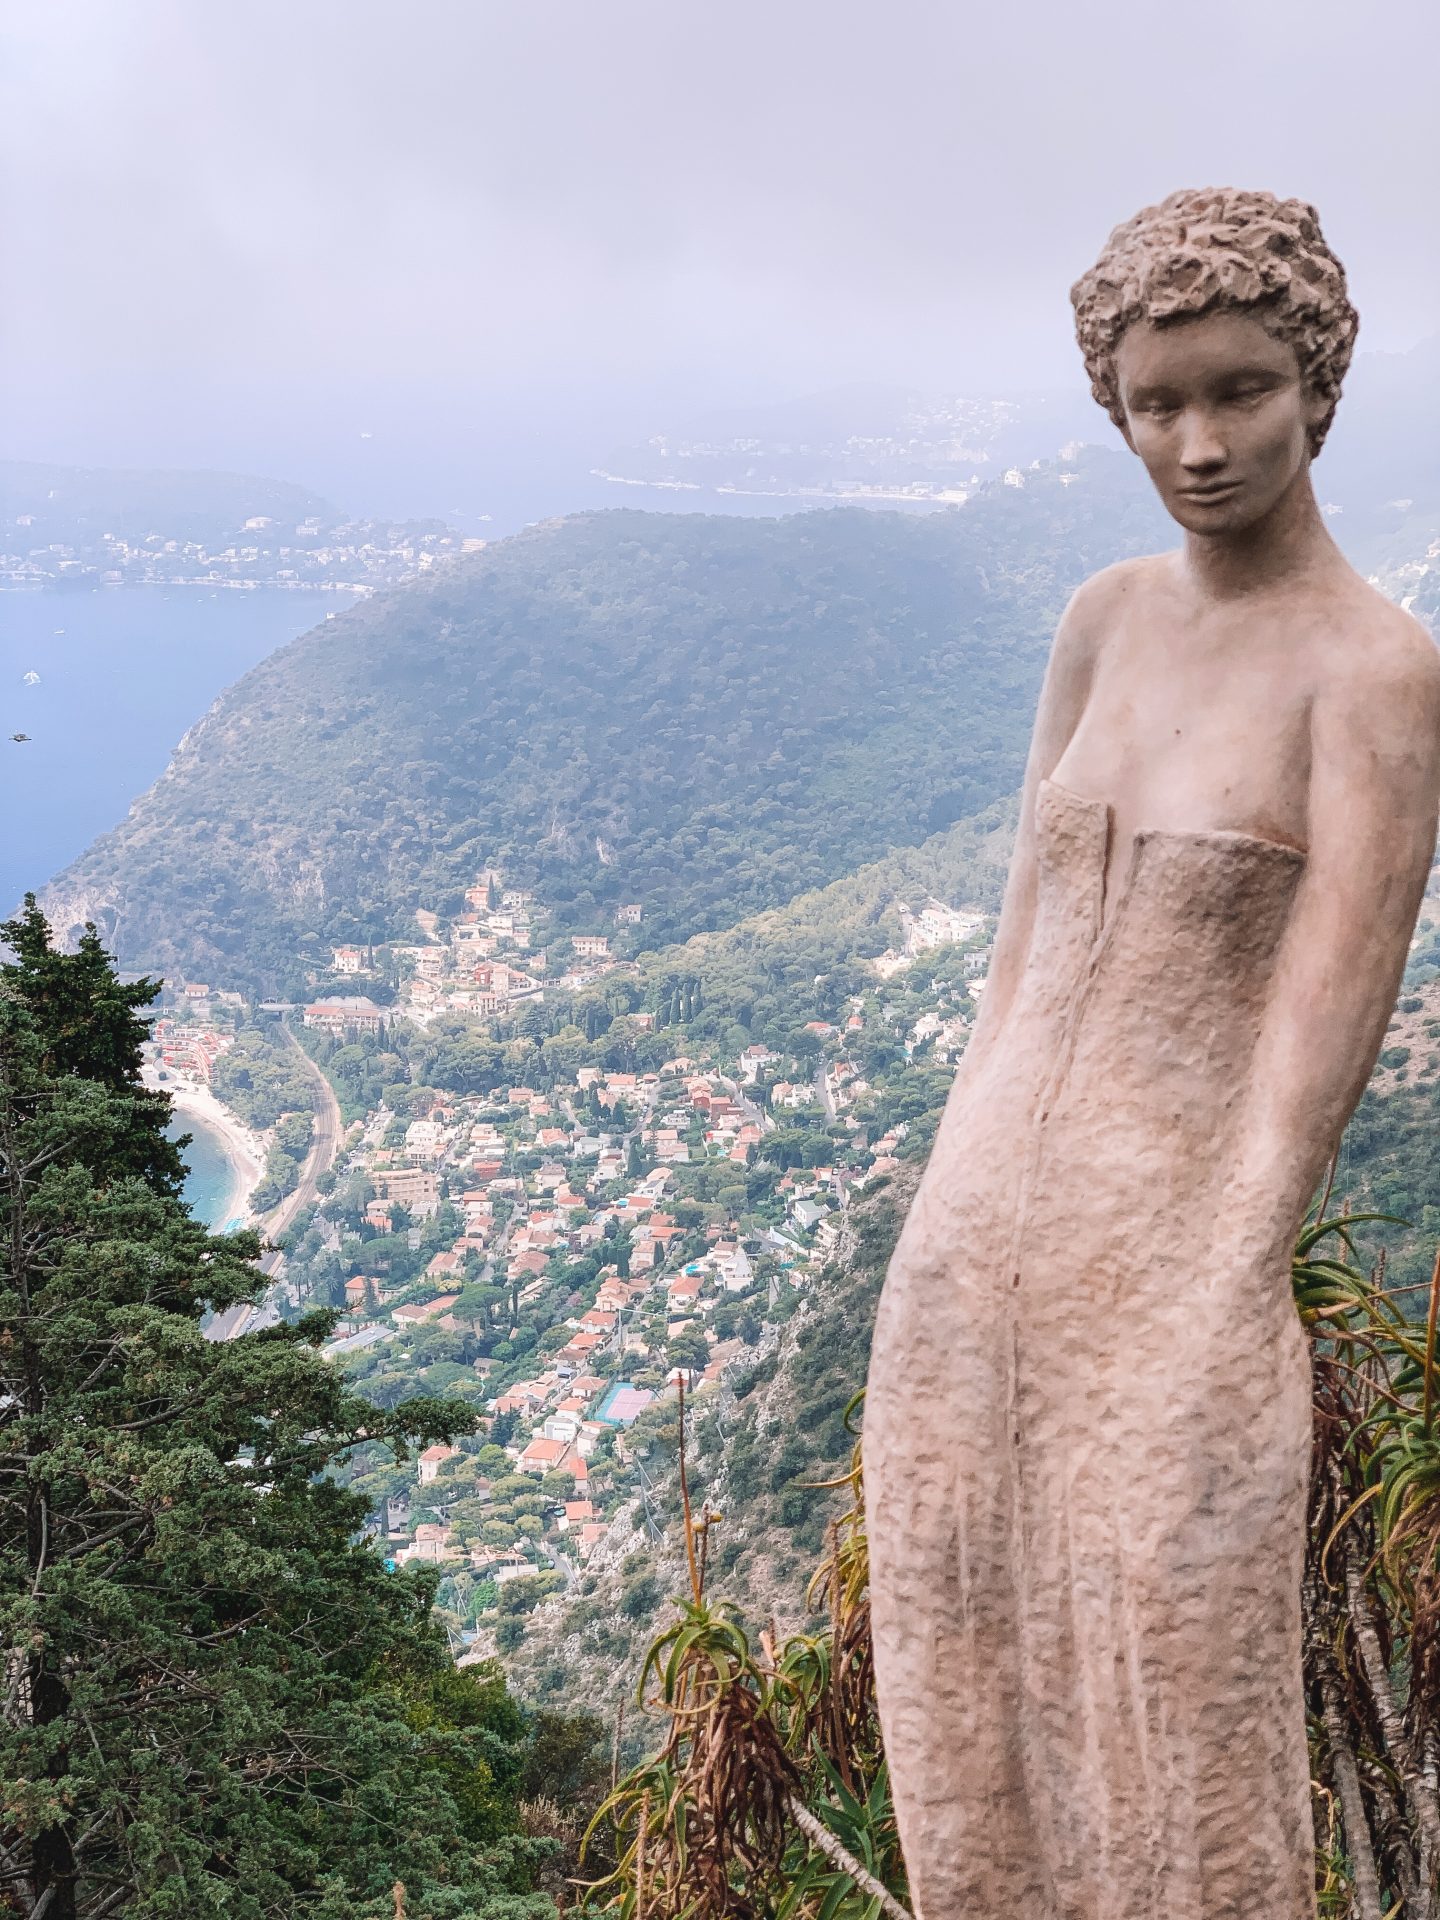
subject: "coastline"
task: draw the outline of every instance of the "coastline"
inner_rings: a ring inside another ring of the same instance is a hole
[[[187,1082],[149,1080],[149,1084],[169,1094],[177,1118],[182,1122],[189,1116],[202,1123],[219,1139],[229,1169],[229,1184],[218,1232],[233,1226],[257,1226],[249,1202],[263,1175],[266,1152],[265,1142],[217,1099],[210,1089]]]

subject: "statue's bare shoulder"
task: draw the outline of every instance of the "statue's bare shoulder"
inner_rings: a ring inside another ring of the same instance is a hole
[[[1103,627],[1138,598],[1157,589],[1173,557],[1164,553],[1121,559],[1090,575],[1075,589],[1066,611],[1065,621],[1081,629]]]
[[[1074,590],[1057,630],[1055,648],[1056,664],[1091,673],[1116,625],[1136,607],[1158,592],[1168,555],[1153,555],[1119,560],[1088,577]]]
[[[1345,582],[1330,597],[1320,631],[1323,637],[1315,689],[1317,704],[1364,737],[1430,766],[1440,754],[1440,650],[1424,625],[1347,567]]]
[[[1037,718],[1035,740],[1036,763],[1047,773],[1054,768],[1087,708],[1100,664],[1117,626],[1124,625],[1124,615],[1147,590],[1152,562],[1131,558],[1112,564],[1086,579],[1072,594],[1057,627]]]
[[[1355,595],[1357,616],[1373,654],[1367,667],[1360,662],[1361,671],[1383,675],[1385,680],[1421,694],[1432,694],[1440,685],[1440,650],[1425,625],[1357,575]]]

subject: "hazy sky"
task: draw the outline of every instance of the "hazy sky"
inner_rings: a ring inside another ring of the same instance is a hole
[[[1433,0],[1203,0],[987,0],[349,0],[0,0],[0,159],[2,452],[31,458],[254,467],[324,484],[326,463],[364,431],[418,448],[471,441],[578,445],[657,428],[705,404],[773,398],[858,379],[984,391],[1075,380],[1066,291],[1120,218],[1181,184],[1247,184],[1312,198],[1351,275],[1366,348],[1403,348],[1440,327],[1439,156],[1433,93],[1440,34]]]

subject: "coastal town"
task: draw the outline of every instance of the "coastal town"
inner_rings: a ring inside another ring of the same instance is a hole
[[[473,1437],[402,1462],[361,1451],[351,1477],[373,1502],[372,1527],[393,1564],[433,1563],[457,1658],[476,1658],[517,1643],[527,1609],[632,1545],[646,1518],[646,1439],[682,1390],[699,1401],[760,1361],[844,1244],[850,1206],[924,1151],[984,986],[992,919],[932,898],[895,906],[896,944],[867,964],[864,985],[799,1025],[788,1047],[756,1037],[732,1048],[698,1038],[697,993],[666,985],[631,955],[644,908],[622,904],[606,931],[546,938],[546,906],[495,868],[481,871],[450,919],[421,909],[411,941],[333,947],[310,1002],[259,1009],[210,982],[171,983],[148,1050],[147,1075],[204,1124],[235,1130],[239,1200],[289,1209],[265,1314],[278,1319],[324,1306],[336,1319],[322,1352],[380,1405],[416,1391],[463,1398],[478,1418]],[[297,1064],[321,1074],[342,1122],[319,1167]]]
[[[705,432],[663,431],[616,452],[592,473],[609,486],[673,493],[930,508],[963,506],[985,483],[1002,477],[1009,486],[1024,486],[1027,469],[1063,447],[1062,463],[1077,453],[1085,416],[1052,396],[987,397],[898,391],[834,394],[787,409],[714,418]]]
[[[204,539],[176,536],[164,528],[140,534],[67,528],[62,539],[46,538],[39,513],[15,514],[0,543],[0,592],[152,586],[239,590],[270,589],[363,593],[428,570],[442,559],[484,547],[484,540],[465,537],[437,521],[395,523],[315,514],[289,525],[273,514],[251,515],[236,529]]]

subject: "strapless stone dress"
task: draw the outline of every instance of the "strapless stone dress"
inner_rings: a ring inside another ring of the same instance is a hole
[[[1047,780],[1036,797],[1037,893],[1030,953],[994,1045],[959,1077],[887,1276],[878,1316],[863,1426],[878,1696],[917,1920],[1309,1920],[1315,1911],[1302,1672],[1300,1595],[1311,1427],[1309,1363],[1288,1280],[1291,1244],[1310,1192],[1265,1192],[1242,1147],[1255,1043],[1306,856],[1297,849],[1239,832],[1140,831],[1113,904],[1104,900],[1111,809]]]

